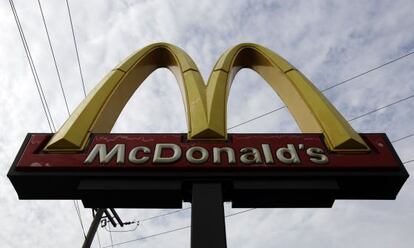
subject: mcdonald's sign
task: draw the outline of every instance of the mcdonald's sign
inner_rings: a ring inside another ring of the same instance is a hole
[[[90,93],[55,134],[28,134],[10,170],[8,175],[21,199],[82,199],[86,207],[180,207],[183,200],[190,201],[192,183],[215,182],[223,186],[223,200],[232,201],[234,207],[330,207],[336,199],[394,199],[407,178],[408,174],[385,134],[358,134],[328,100],[306,77],[279,55],[266,48],[256,44],[240,44],[226,51],[216,63],[206,85],[194,61],[181,48],[165,43],[157,43],[148,46],[131,55],[107,75]],[[176,76],[186,111],[188,134],[110,134],[112,127],[129,99],[145,79],[155,70],[165,66]],[[298,134],[228,134],[226,125],[227,101],[233,79],[241,68],[249,68],[259,73],[284,102],[303,132]]]

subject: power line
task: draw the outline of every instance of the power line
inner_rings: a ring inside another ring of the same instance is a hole
[[[347,120],[348,121],[350,122],[364,117],[374,113],[378,111],[392,106],[399,103],[410,99],[414,97],[414,94],[411,95],[397,100],[386,105],[382,106],[370,111],[364,113],[352,118]],[[282,106],[284,107],[279,107],[279,108],[268,112],[258,116],[231,127],[226,130],[228,130],[245,124],[263,117],[271,113],[275,112],[284,108],[286,108],[286,106]]]
[[[395,140],[391,141],[391,143],[395,143],[408,138],[414,136],[414,132],[413,134],[410,134],[402,137]]]
[[[125,244],[150,238],[166,234],[182,230],[187,229],[191,227],[191,225],[186,225],[188,226],[185,226],[177,228],[162,232],[146,236],[135,239],[130,240],[113,244],[113,246],[117,246]],[[225,218],[231,217],[234,216],[248,212],[253,210],[257,208],[251,208],[249,209],[243,210],[238,212],[226,215]],[[107,248],[112,246],[105,246],[102,248]]]
[[[414,97],[414,94],[409,96],[398,100],[381,107],[379,107],[373,110],[367,112],[363,114],[357,116],[347,120],[350,122],[356,120],[371,114],[383,109],[387,108],[391,106],[399,103],[412,98]]]
[[[413,162],[414,162],[414,159],[410,160],[409,160],[403,163],[403,164],[407,164]]]
[[[78,205],[76,200],[73,200],[74,207],[76,212],[77,212],[78,218],[80,222],[83,234],[85,239],[86,239],[86,235],[82,219],[81,218],[80,210],[79,205]]]
[[[33,59],[31,55],[30,49],[27,43],[27,41],[23,31],[23,28],[20,22],[13,0],[9,0],[9,3],[14,16],[14,17],[19,33],[25,52],[26,56],[28,60],[29,64],[34,80],[41,102],[50,130],[52,133],[56,130],[52,117],[50,113],[49,107],[44,93],[43,88],[38,75]]]
[[[347,83],[353,80],[363,76],[369,73],[379,69],[395,62],[411,55],[414,54],[414,50],[403,55],[391,60],[384,63],[378,66],[372,68],[366,71],[356,75],[337,83],[330,86],[320,91],[323,92],[330,90],[339,86]],[[286,105],[279,107],[270,111],[264,113],[260,115],[248,120],[241,123],[233,126],[227,129],[228,130],[235,128],[242,125],[246,124],[255,120],[263,117],[278,111],[287,107]]]
[[[151,217],[145,218],[138,221],[141,222],[142,222],[158,218],[173,214],[178,213],[176,212],[181,212],[186,210],[191,209],[191,207],[188,207],[181,209],[165,213],[165,214],[156,215]]]
[[[103,228],[108,232],[117,233],[115,232],[122,233],[131,232],[135,231],[138,227],[140,223],[139,221],[134,221],[130,224],[135,224],[135,227],[131,228],[133,229],[125,230],[112,230],[109,228],[105,228],[108,226],[110,226],[110,224],[107,225]]]
[[[96,234],[97,234],[98,242],[99,247],[102,248],[99,234],[99,229],[97,229]]]
[[[322,92],[329,90],[338,86],[346,83],[360,77],[365,75],[371,72],[376,70],[393,63],[395,62],[411,55],[414,54],[414,50],[403,55],[391,60],[373,68],[347,79],[336,84],[328,87],[322,90]]]
[[[124,244],[129,243],[146,239],[162,235],[178,231],[190,228],[191,227],[189,224],[188,226],[178,227],[180,228],[173,229],[166,231],[150,235],[135,239],[126,241],[113,244],[115,246],[123,245]],[[105,246],[101,248],[107,248],[112,246]]]
[[[254,117],[253,118],[238,124],[231,127],[226,130],[230,130],[240,126],[248,123],[261,118],[270,114],[278,111],[282,109],[286,108],[286,106],[282,106],[282,107],[277,108],[268,112],[262,114],[258,116]]]
[[[14,16],[15,20],[21,39],[25,51],[26,57],[27,57],[34,80],[42,105],[51,133],[56,132],[56,129],[50,111],[43,89],[31,54],[30,49],[28,45],[17,12],[13,0],[9,0],[10,5]],[[73,200],[75,210],[77,213],[82,229],[83,234],[86,239],[86,237],[83,224],[80,213],[79,207],[80,206],[76,207],[76,202],[77,201]],[[41,11],[43,16],[42,9]],[[40,7],[40,1],[39,4]]]
[[[70,116],[70,112],[67,100],[62,81],[61,77],[57,63],[56,58],[52,44],[49,32],[47,26],[42,6],[40,0],[38,0],[38,4],[42,19],[45,30],[47,37],[49,46],[53,60],[60,86],[61,90],[68,116]],[[73,200],[75,210],[77,214],[82,230],[85,239],[86,239],[86,235],[82,219],[81,217],[80,208],[76,200]],[[66,0],[69,13],[72,30],[73,37],[75,36],[74,35],[71,17],[68,3]],[[76,42],[75,40],[75,44],[76,52],[77,52]],[[83,78],[81,74],[82,80],[83,83]],[[79,62],[79,58],[78,56],[78,60]],[[80,67],[80,62],[79,65]],[[84,91],[85,93],[85,88]]]
[[[78,50],[77,43],[74,30],[70,8],[68,0],[66,0],[66,3],[69,17],[71,28],[73,40],[75,48],[76,55],[78,64],[79,71],[81,79],[84,96],[86,97],[86,91],[85,84],[83,76],[82,68],[81,66],[79,54]]]
[[[113,248],[113,244],[112,233],[110,229],[110,225],[112,224],[109,224],[109,232],[111,244],[111,247]]]
[[[56,71],[60,86],[65,103],[66,108],[68,115],[70,115],[70,111],[68,105],[65,92],[63,86],[60,74],[57,63],[51,40],[46,23],[42,7],[40,1],[41,0],[38,0],[39,9],[42,17],[42,19],[46,33],[50,50],[52,55]]]

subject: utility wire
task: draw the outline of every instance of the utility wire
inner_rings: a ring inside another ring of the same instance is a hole
[[[376,70],[393,63],[395,62],[411,55],[414,54],[414,51],[411,51],[396,58],[384,63],[380,65],[370,69],[362,73],[356,75],[352,77],[338,83],[334,85],[328,87],[322,90],[322,92],[329,90],[338,86],[346,83],[360,77],[365,75],[371,72]]]
[[[51,132],[55,132],[56,129],[53,121],[47,101],[44,93],[43,88],[38,75],[33,59],[31,55],[30,49],[27,43],[27,41],[23,31],[23,28],[20,22],[13,0],[9,0],[9,3],[14,16],[14,17],[19,33],[25,52],[26,56],[28,60],[29,64],[34,80],[44,112]]]
[[[75,210],[77,213],[81,226],[84,237],[86,240],[86,235],[82,219],[81,218],[80,210],[79,205],[78,205],[76,200],[73,200],[73,202]]]
[[[405,101],[414,97],[414,94],[409,96],[398,100],[381,107],[379,107],[373,110],[367,112],[363,114],[357,116],[347,120],[350,122],[356,120],[371,114],[383,109],[387,108],[391,106],[399,103]]]
[[[414,136],[414,132],[413,134],[410,134],[405,136],[392,141],[391,142],[391,143],[395,143],[408,138]]]
[[[65,92],[63,86],[60,74],[57,63],[51,40],[48,29],[46,23],[42,7],[40,1],[41,0],[38,0],[39,9],[42,17],[42,19],[46,33],[50,50],[52,55],[56,71],[60,86],[65,103],[66,108],[68,115],[70,115],[70,111],[68,105]]]
[[[52,46],[49,33],[47,27],[43,12],[41,5],[40,0],[38,0],[39,6],[39,8],[41,12],[44,25],[47,35],[49,43],[49,45],[52,55],[57,73],[62,92],[62,93],[65,103],[66,109],[69,116],[71,114],[70,113],[65,93],[64,91],[62,82],[55,57]],[[77,58],[78,66],[81,79],[83,92],[85,97],[86,97],[86,92],[84,80],[79,55],[73,24],[72,17],[68,0],[66,0],[66,4],[71,28],[72,36],[74,44],[76,56]],[[80,208],[78,202],[75,200],[73,200],[74,205],[80,222],[85,239],[86,239],[85,229],[83,223],[80,212]],[[100,248],[101,244],[99,234],[98,235],[98,242]]]
[[[191,227],[191,225],[186,225],[188,226],[185,226],[177,228],[162,232],[146,236],[135,239],[130,240],[113,244],[113,246],[117,246],[125,244],[150,238],[166,234],[182,230],[187,229]],[[251,208],[249,209],[243,210],[238,212],[226,215],[225,218],[231,217],[237,215],[245,213],[253,210],[257,208]],[[102,248],[107,248],[112,246],[105,246]]]
[[[109,224],[109,232],[111,244],[111,247],[113,248],[113,243],[112,234],[110,226],[112,224]]]
[[[56,132],[56,129],[50,111],[43,89],[31,54],[30,49],[27,43],[22,26],[21,25],[13,0],[9,0],[10,5],[16,22],[23,46],[25,50],[25,53],[29,63],[30,67],[34,80],[42,105],[51,133]],[[82,229],[83,234],[86,239],[86,235],[80,213],[79,206],[77,207],[76,201],[73,200],[75,210],[77,213]],[[38,6],[41,8],[40,1]],[[41,9],[41,11],[43,17],[43,13]],[[45,25],[46,31],[47,29]]]
[[[377,108],[370,111],[366,112],[362,114],[347,120],[349,122],[356,120],[374,113],[378,111],[389,107],[399,103],[410,99],[414,97],[414,94],[411,95],[403,98],[402,98],[383,106]],[[227,130],[240,126],[258,119],[284,108],[286,108],[286,106],[284,106],[273,110],[260,115],[248,120],[236,125],[229,128]]]
[[[151,217],[145,218],[138,221],[141,222],[142,222],[158,218],[173,214],[190,209],[191,209],[191,207],[187,207],[182,209],[181,209],[165,213],[165,214],[156,215]]]
[[[99,234],[99,229],[97,229],[97,232],[96,232],[98,240],[98,244],[100,248],[102,248]]]
[[[372,68],[366,71],[349,78],[337,83],[330,86],[320,91],[323,92],[330,90],[339,86],[347,83],[353,80],[363,76],[381,68],[391,64],[395,62],[411,55],[414,54],[414,50],[396,58],[386,62],[378,66]],[[255,120],[271,114],[287,107],[286,105],[279,107],[270,111],[264,113],[260,115],[248,120],[236,125],[232,126],[226,130],[228,130],[233,129],[239,126],[246,124]]]
[[[187,208],[180,209],[173,211],[168,212],[163,214],[153,216],[136,221],[136,226],[133,228],[129,230],[123,230],[119,231],[109,230],[105,227],[105,230],[109,232],[128,232],[135,231],[138,227],[140,223],[154,219],[159,218],[170,215],[187,210],[191,209],[191,207],[185,207]]]
[[[104,230],[105,229],[108,232],[117,233],[115,232],[122,233],[131,232],[135,231],[138,227],[140,223],[139,221],[135,221],[135,227],[132,228],[128,230],[111,230],[109,226],[109,228],[106,227],[111,225],[110,224],[105,226]]]
[[[75,48],[76,55],[78,64],[79,71],[81,79],[84,96],[86,97],[86,91],[84,79],[81,65],[80,60],[77,44],[72,18],[72,17],[68,0],[66,0],[66,3],[69,17],[71,28],[73,40]]]

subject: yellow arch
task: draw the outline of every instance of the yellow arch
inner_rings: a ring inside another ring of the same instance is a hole
[[[205,97],[205,85],[196,65],[190,57],[181,49],[173,45],[165,43],[155,43],[140,50],[129,57],[109,73],[89,94],[77,108],[49,142],[46,147],[45,151],[71,151],[82,150],[89,137],[90,133],[109,133],[122,110],[134,92],[141,84],[154,70],[164,67],[168,68],[175,76],[179,84],[187,114],[187,121],[189,130],[189,134],[200,132],[200,129],[206,129],[207,121]]]
[[[325,137],[325,141],[330,150],[344,151],[351,150],[369,150],[368,146],[330,102],[306,77],[279,55],[264,47],[256,44],[244,43],[231,48],[222,55],[216,64],[210,76],[207,92],[207,101],[209,121],[211,126],[218,126],[222,132],[226,132],[226,123],[221,121],[226,115],[227,101],[233,79],[239,70],[243,68],[249,68],[255,71],[263,77],[284,102],[293,116],[301,130],[306,133],[323,133]]]
[[[79,106],[49,142],[46,147],[45,151],[77,151],[83,149],[91,133],[109,133],[122,110],[132,95],[149,74],[158,68],[165,67],[172,71],[178,81],[183,99],[187,116],[188,134],[189,139],[227,139],[226,124],[227,101],[234,76],[242,68],[251,68],[260,74],[270,85],[286,104],[303,132],[324,133],[328,147],[332,150],[344,151],[353,150],[369,150],[368,146],[364,142],[335,108],[306,77],[276,53],[256,44],[243,43],[228,50],[220,57],[213,70],[206,86],[194,62],[184,51],[177,47],[166,43],[156,43],[143,48],[128,58],[106,76]]]

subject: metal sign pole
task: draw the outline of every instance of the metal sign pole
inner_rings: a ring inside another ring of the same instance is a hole
[[[191,248],[209,248],[213,247],[218,248],[226,248],[226,239],[225,224],[222,189],[222,185],[218,183],[193,183],[192,194],[191,231]]]

